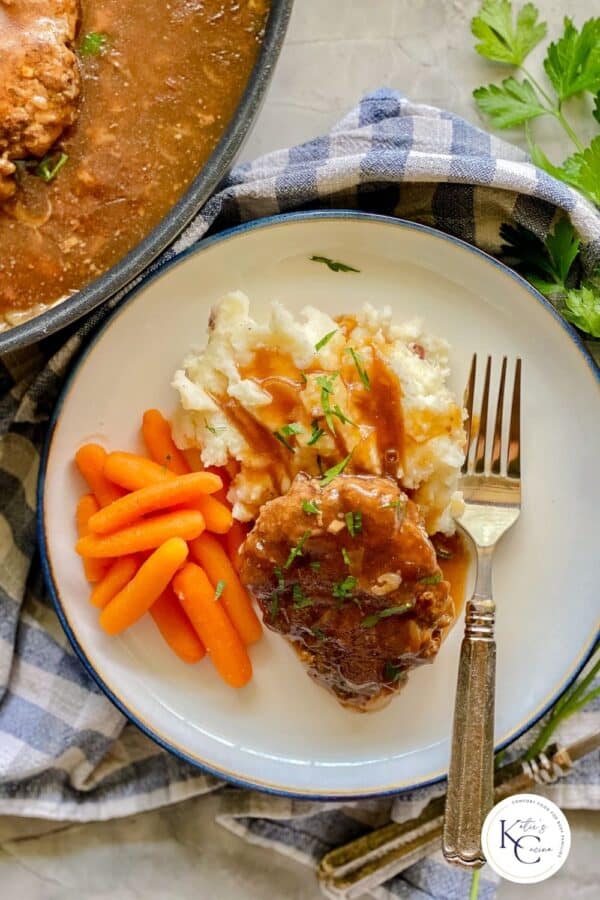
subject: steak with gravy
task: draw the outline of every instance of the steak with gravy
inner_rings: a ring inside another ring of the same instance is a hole
[[[15,193],[15,185],[12,176],[15,171],[14,159],[41,158],[50,149],[66,127],[75,121],[80,87],[80,77],[76,57],[68,43],[74,39],[79,18],[79,4],[77,0],[0,0],[0,31],[2,35],[0,55],[0,202]]]
[[[251,595],[258,601],[266,625],[291,642],[314,680],[331,691],[342,704],[363,711],[384,705],[404,683],[411,668],[434,659],[455,614],[449,583],[445,581],[416,504],[391,479],[370,475],[339,475],[328,481],[299,474],[287,494],[265,503],[241,551],[241,577]]]

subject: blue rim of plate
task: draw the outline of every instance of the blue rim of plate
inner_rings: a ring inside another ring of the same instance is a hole
[[[159,264],[143,277],[101,324],[74,361],[55,405],[42,450],[36,495],[36,531],[44,580],[59,620],[76,654],[86,670],[102,691],[128,720],[161,747],[182,760],[205,772],[240,787],[258,790],[272,795],[321,801],[355,800],[395,795],[436,784],[447,778],[447,772],[438,772],[418,781],[362,793],[353,791],[324,793],[293,790],[240,777],[235,773],[225,771],[192,756],[159,735],[126,706],[97,673],[81,647],[67,619],[54,581],[45,538],[43,507],[46,468],[54,434],[63,405],[80,366],[113,321],[146,286],[191,256],[202,252],[216,243],[231,240],[248,231],[308,220],[339,219],[379,223],[425,233],[434,239],[446,241],[469,253],[475,254],[507,275],[528,292],[558,323],[578,349],[596,381],[600,386],[600,370],[578,333],[539,292],[517,273],[489,254],[461,239],[426,225],[384,215],[342,209],[292,212],[271,216],[241,224],[202,240],[177,256]],[[540,720],[571,685],[587,663],[600,639],[600,628],[582,650],[572,669],[558,689],[540,705],[527,721],[518,725],[494,747],[496,753],[511,744]]]

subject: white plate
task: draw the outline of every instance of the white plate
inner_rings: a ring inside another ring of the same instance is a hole
[[[190,668],[172,656],[148,618],[117,639],[108,638],[97,626],[97,615],[86,601],[89,591],[75,550],[74,508],[84,486],[71,461],[78,445],[95,440],[110,448],[138,448],[140,415],[150,405],[170,412],[177,401],[169,380],[191,344],[204,344],[209,306],[225,292],[239,288],[248,293],[258,317],[274,297],[295,311],[308,302],[334,314],[355,310],[367,299],[378,307],[390,303],[398,320],[420,314],[431,331],[447,337],[452,345],[453,387],[462,391],[472,353],[519,356],[524,360],[523,415],[523,512],[498,549],[494,573],[498,610],[497,745],[504,744],[533,722],[574,676],[589,652],[596,633],[600,556],[596,550],[600,501],[600,386],[597,372],[573,332],[521,279],[482,253],[441,233],[395,220],[348,213],[287,215],[242,227],[208,241],[149,280],[112,316],[74,369],[57,410],[40,481],[41,537],[50,585],[63,626],[87,667],[115,703],[138,725],[170,750],[231,780],[269,790],[323,798],[372,795],[404,789],[442,777],[446,773],[461,622],[454,628],[435,662],[412,673],[407,687],[382,711],[361,715],[346,710],[307,677],[293,651],[279,636],[269,632],[251,651],[255,674],[250,685],[238,693],[222,684],[208,661]],[[333,257],[360,269],[360,274],[336,273],[308,259],[313,254]]]

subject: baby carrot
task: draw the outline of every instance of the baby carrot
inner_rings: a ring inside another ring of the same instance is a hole
[[[99,506],[98,502],[93,494],[86,494],[80,498],[76,510],[76,519],[79,538],[84,537],[90,532],[89,523],[90,518],[99,510]],[[92,583],[99,582],[104,576],[106,569],[106,564],[103,560],[93,559],[84,559],[83,563],[85,575],[87,580]]]
[[[107,455],[105,450],[98,444],[90,443],[79,448],[75,455],[75,462],[80,472],[96,497],[100,506],[105,506],[122,496],[122,491],[108,480],[103,471],[105,460]]]
[[[149,485],[175,478],[174,474],[155,462],[131,453],[117,451],[108,453],[104,467],[105,476],[115,483],[131,491],[137,491]],[[231,527],[232,517],[228,507],[211,497],[205,496],[194,502],[193,507],[201,512],[205,518],[207,528],[217,533],[225,533]]]
[[[165,466],[178,476],[189,473],[190,469],[182,453],[176,446],[172,438],[170,424],[157,409],[149,409],[143,414],[142,429],[143,438],[149,453],[153,460],[159,464]]]
[[[90,601],[93,606],[102,609],[123,589],[132,578],[139,567],[139,560],[134,556],[124,556],[117,559],[110,567],[101,581],[96,584],[91,593]],[[88,559],[83,562],[100,562],[100,560]]]
[[[221,502],[211,496],[206,495],[201,497],[193,503],[193,508],[199,510],[204,517],[207,529],[218,534],[224,534],[230,529],[233,522],[233,518],[230,509]]]
[[[198,662],[205,656],[206,650],[170,586],[168,586],[150,609],[150,614],[166,642],[176,654],[185,662],[190,664]]]
[[[210,466],[206,466],[204,471],[210,472],[218,476],[221,480],[223,485],[221,489],[213,494],[214,498],[224,504],[229,508],[231,508],[227,500],[227,494],[230,484],[231,479],[227,471],[224,467]]]
[[[172,473],[162,466],[153,461],[132,453],[116,451],[107,454],[104,466],[104,475],[113,482],[130,491],[135,491],[145,487],[174,477]]]
[[[235,569],[239,570],[240,561],[239,554],[240,548],[245,540],[248,530],[248,526],[236,520],[234,520],[230,529],[224,536],[224,543],[227,554]]]
[[[204,534],[190,542],[190,550],[193,557],[204,569],[214,588],[220,581],[225,583],[222,592],[222,602],[225,610],[240,637],[245,644],[250,644],[258,640],[262,633],[262,627],[255,613],[248,596],[241,583],[237,574],[218,539],[212,535]]]
[[[197,472],[167,479],[128,494],[93,515],[89,522],[89,529],[96,534],[106,534],[131,524],[143,516],[166,508],[183,505],[192,506],[206,493],[219,489],[221,483],[218,477],[206,472]]]
[[[188,549],[184,540],[176,537],[166,541],[142,564],[137,572],[124,588],[115,596],[101,612],[100,623],[103,629],[110,635],[116,635],[132,625],[144,615],[163,592],[176,572],[188,556]]]
[[[225,612],[220,600],[215,597],[215,589],[199,566],[189,563],[174,577],[173,586],[176,594],[182,606],[210,655],[212,661],[222,678],[232,687],[242,687],[250,680],[252,673],[252,666],[245,647]]]
[[[108,535],[88,535],[77,542],[75,549],[81,556],[94,558],[117,557],[155,548],[171,538],[180,538],[184,540],[190,540],[199,536],[204,529],[204,521],[201,513],[196,510],[178,510],[150,518]]]
[[[210,472],[218,476],[221,480],[223,484],[222,489],[212,495],[221,502],[228,505],[226,497],[229,487],[231,479],[226,467],[210,466],[203,466],[201,458],[201,451],[197,448],[191,448],[181,451],[189,467],[193,471],[203,471]]]

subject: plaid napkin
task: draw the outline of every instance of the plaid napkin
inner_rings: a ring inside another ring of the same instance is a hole
[[[221,783],[160,749],[126,721],[88,677],[67,642],[45,592],[36,555],[34,512],[39,450],[52,408],[72,359],[93,330],[105,320],[118,298],[75,327],[28,349],[0,358],[0,813],[82,821],[128,815],[216,789]],[[600,215],[576,193],[531,165],[522,151],[483,132],[450,113],[414,103],[391,91],[381,90],[371,94],[326,136],[237,167],[193,222],[156,265],[184,250],[205,235],[247,220],[293,209],[354,208],[405,217],[440,228],[492,252],[499,251],[499,227],[502,222],[520,223],[544,237],[559,209],[567,212],[585,244],[585,258],[590,268],[600,262]],[[437,786],[403,795],[393,801],[372,801],[340,806],[290,800],[225,787],[221,822],[248,840],[272,847],[311,865],[326,850],[361,833],[391,814],[398,820],[412,815],[441,788]],[[413,866],[372,895],[382,897],[457,899],[465,894],[469,876],[445,866],[437,856]],[[562,807],[600,808],[600,762],[587,760],[563,783],[547,790]],[[570,734],[584,734],[600,727],[599,704],[580,713],[569,724]],[[492,897],[495,884],[484,876],[479,896]]]

